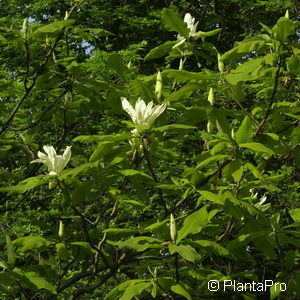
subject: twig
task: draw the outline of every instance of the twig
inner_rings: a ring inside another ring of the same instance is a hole
[[[266,114],[265,115],[265,116],[259,125],[254,135],[255,136],[259,135],[263,129],[264,126],[268,118],[272,112],[272,107],[275,100],[275,98],[277,91],[279,82],[280,72],[282,61],[282,59],[280,55],[277,63],[277,67],[275,77],[274,85],[271,97]]]

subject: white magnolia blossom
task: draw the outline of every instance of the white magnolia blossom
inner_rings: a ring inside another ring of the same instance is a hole
[[[63,154],[64,155],[57,155],[55,150],[53,146],[44,146],[43,148],[45,152],[45,153],[39,151],[38,154],[39,159],[37,159],[33,161],[30,162],[33,163],[41,163],[45,164],[48,168],[49,172],[49,175],[59,175],[61,172],[65,167],[69,161],[71,157],[71,146],[67,146]]]
[[[153,102],[152,101],[147,104],[140,98],[137,101],[134,108],[133,107],[128,101],[125,97],[121,97],[122,106],[124,110],[128,113],[134,123],[134,124],[139,125],[150,127],[159,115],[163,113],[166,107],[166,105],[165,104],[153,106]]]
[[[197,26],[199,22],[195,23],[195,18],[192,17],[190,13],[186,13],[184,17],[184,21],[187,25],[187,27],[190,31],[189,33],[189,37],[193,37],[195,36],[197,32],[196,33]],[[177,47],[182,44],[186,41],[186,40],[187,39],[179,34],[177,36],[178,41],[179,39],[180,41],[180,42],[176,44],[173,48]]]

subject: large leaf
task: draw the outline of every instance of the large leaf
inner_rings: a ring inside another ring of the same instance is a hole
[[[284,17],[283,17],[278,20],[276,25],[272,28],[272,32],[274,33],[274,37],[278,40],[282,42],[286,42],[289,36],[295,34],[295,30],[296,26],[294,22],[288,18]]]
[[[123,292],[124,291],[131,286],[133,286],[136,284],[142,283],[146,283],[146,280],[140,279],[133,279],[135,280],[130,280],[122,283],[118,285],[109,292],[104,298],[104,300],[112,300],[119,299]]]
[[[230,60],[235,60],[253,51],[257,51],[261,49],[270,39],[271,38],[267,35],[256,35],[258,36],[247,38],[242,42],[238,42],[235,47],[227,52],[221,56],[221,60],[223,61]]]
[[[248,143],[242,143],[238,145],[243,148],[247,148],[253,150],[257,152],[262,152],[270,154],[274,154],[273,150],[272,150],[269,148],[260,143],[255,142],[252,142]]]
[[[150,50],[150,52],[146,55],[144,59],[147,60],[159,58],[166,55],[167,54],[171,51],[173,47],[177,42],[178,41],[168,41],[163,44]]]
[[[19,182],[19,184],[15,186],[5,187],[0,187],[0,192],[10,192],[23,193],[36,187],[42,185],[46,183],[50,180],[50,176],[38,176],[36,177],[31,177]]]
[[[233,256],[230,251],[218,244],[214,242],[206,240],[197,240],[191,242],[196,248],[196,245],[200,247],[200,248],[204,248],[205,251],[209,254],[210,254],[227,257],[229,258],[233,258]]]
[[[243,121],[236,133],[236,140],[238,144],[251,142],[253,139],[253,134],[252,123],[248,116],[246,116]]]
[[[59,32],[65,28],[65,27],[70,26],[76,21],[74,20],[69,19],[69,20],[56,21],[50,24],[44,25],[36,29],[34,33],[37,34],[50,34]]]
[[[14,247],[16,247],[16,250],[19,251],[24,252],[29,250],[36,249],[38,250],[45,247],[49,246],[52,243],[46,239],[42,237],[36,236],[28,236],[26,237],[22,237],[15,240],[13,242]]]
[[[182,285],[178,284],[177,285],[173,285],[171,288],[171,292],[172,291],[175,293],[180,295],[189,300],[192,300],[192,297],[190,295]]]
[[[162,11],[162,19],[165,26],[169,31],[175,31],[181,35],[183,37],[188,38],[189,34],[189,30],[187,27],[187,25],[183,20],[178,13],[171,9],[165,8]]]
[[[161,248],[161,241],[160,241],[157,239],[150,237],[144,236],[140,236],[142,237],[134,237],[129,239],[125,241],[121,241],[115,242],[113,241],[109,241],[110,244],[115,245],[121,248],[130,248],[135,250],[139,252],[143,251],[147,249]]]
[[[143,291],[152,285],[152,283],[150,282],[140,282],[142,283],[137,283],[133,285],[131,285],[126,289],[124,293],[120,299],[121,300],[130,300],[135,296],[139,295]]]
[[[206,207],[202,207],[201,209],[193,213],[189,216],[185,218],[182,228],[178,231],[178,236],[176,241],[177,245],[183,238],[190,234],[194,234],[199,233],[202,229],[204,227],[208,224],[209,221],[207,212]]]
[[[171,244],[170,242],[169,247],[170,254],[178,253],[181,257],[188,261],[192,262],[196,261],[200,259],[200,257],[194,248],[189,245],[179,245],[179,246],[172,243]]]

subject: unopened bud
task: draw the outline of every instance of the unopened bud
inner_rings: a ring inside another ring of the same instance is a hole
[[[234,141],[236,137],[236,135],[235,130],[232,128],[231,132],[231,136]]]
[[[183,66],[184,64],[182,58],[180,59],[179,70],[183,70]]]
[[[212,106],[214,102],[214,92],[213,88],[210,88],[208,96],[208,100],[211,104]]]
[[[209,122],[208,120],[207,127],[207,131],[208,133],[212,133],[213,131],[214,126],[213,125],[210,120]]]
[[[173,242],[175,243],[177,237],[177,233],[176,224],[173,214],[171,214],[170,217],[170,235]]]
[[[285,15],[285,17],[289,19],[289,10],[287,8]]]
[[[59,230],[58,235],[59,237],[63,237],[64,233],[64,225],[62,221],[60,219],[59,224]]]
[[[157,97],[158,101],[159,100],[161,99],[162,91],[162,78],[160,70],[157,74],[156,80],[155,93]]]
[[[25,18],[23,22],[23,29],[22,27],[23,31],[23,35],[24,39],[27,39],[28,29],[28,18]]]
[[[223,73],[224,71],[224,63],[221,59],[221,55],[218,53],[218,68],[220,73]]]
[[[67,12],[66,10],[64,20],[68,20],[69,16],[68,10]]]

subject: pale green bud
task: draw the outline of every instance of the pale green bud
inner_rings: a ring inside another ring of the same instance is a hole
[[[158,101],[159,100],[161,99],[162,91],[162,78],[160,70],[157,74],[156,80],[155,93],[157,97]]]
[[[28,18],[25,18],[23,22],[23,29],[22,27],[23,31],[23,35],[24,39],[27,39],[28,29]]]
[[[170,217],[170,235],[173,242],[175,243],[177,237],[177,233],[176,224],[173,214],[171,214]]]
[[[208,120],[207,127],[207,131],[208,133],[212,133],[213,131],[214,126],[213,125],[210,120],[209,122]]]
[[[236,135],[235,130],[232,128],[231,132],[231,136],[234,141],[236,137]]]
[[[69,18],[69,12],[67,11],[66,10],[64,20],[68,20]]]
[[[285,15],[285,17],[289,19],[289,10],[287,8]]]
[[[179,70],[183,70],[183,66],[184,64],[182,58],[180,59]]]
[[[59,230],[58,235],[59,237],[63,237],[64,233],[64,225],[62,221],[60,219],[59,224]]]
[[[224,71],[224,63],[221,59],[221,55],[218,53],[218,68],[220,73],[223,73]]]
[[[210,88],[208,96],[208,100],[211,104],[212,106],[214,102],[214,92],[213,88]]]

